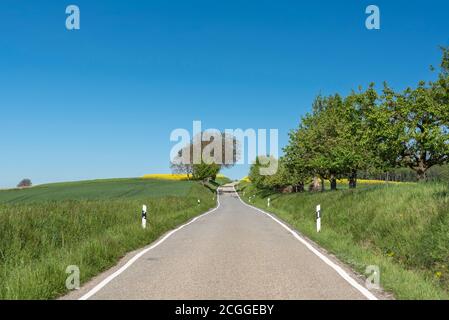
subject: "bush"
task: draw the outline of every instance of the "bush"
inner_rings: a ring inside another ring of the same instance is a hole
[[[22,188],[31,187],[32,185],[32,183],[30,179],[24,179],[22,180],[21,180],[17,186],[18,188]]]

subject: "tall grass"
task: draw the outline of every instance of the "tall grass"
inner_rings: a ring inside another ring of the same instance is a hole
[[[447,299],[449,290],[449,187],[444,184],[400,184],[362,188],[358,190],[342,190],[334,192],[294,194],[270,194],[247,186],[245,192],[246,196],[254,194],[258,195],[252,203],[266,210],[266,197],[272,198],[270,210],[312,239],[363,273],[367,265],[378,265],[381,269],[381,284],[389,291],[393,292],[396,297],[402,299]],[[322,232],[317,234],[315,224],[315,208],[318,203],[322,206]]]
[[[183,186],[184,190],[179,196],[165,195],[160,191],[159,195],[135,197],[135,193],[141,193],[141,186],[137,180],[137,188],[127,188],[130,199],[124,196],[111,200],[106,199],[103,188],[97,186],[97,192],[90,193],[88,199],[79,198],[76,185],[72,194],[76,199],[69,200],[70,186],[65,186],[63,200],[42,200],[42,194],[38,192],[32,202],[28,196],[21,201],[16,200],[9,203],[0,203],[0,299],[48,299],[58,297],[66,292],[65,283],[67,265],[79,265],[82,282],[114,265],[125,253],[150,243],[169,230],[197,215],[215,206],[212,191],[193,182]],[[140,210],[143,203],[148,204],[148,228],[143,230],[140,224]],[[121,181],[116,182],[116,188],[122,189]],[[48,193],[48,197],[53,198],[55,194]]]

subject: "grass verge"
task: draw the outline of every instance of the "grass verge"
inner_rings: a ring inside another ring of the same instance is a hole
[[[81,282],[85,282],[97,274],[111,267],[126,253],[151,243],[166,232],[215,206],[214,195],[211,190],[194,182],[166,182],[136,179],[121,179],[117,180],[96,181],[58,184],[15,191],[12,197],[10,191],[0,191],[0,299],[52,299],[67,293],[65,282],[68,275],[65,271],[69,265],[76,265],[80,268]],[[140,224],[140,212],[142,204],[147,204],[149,209],[147,229],[143,230]]]
[[[256,189],[248,183],[240,183],[239,190],[243,200],[248,202],[248,196],[257,195],[249,203],[275,214],[363,275],[368,265],[375,265],[380,268],[382,288],[394,294],[397,299],[449,299],[449,190],[445,184],[398,184],[332,192],[316,193],[286,194],[273,193]],[[315,208],[318,203],[322,206],[322,233],[316,233]],[[267,197],[271,197],[271,207],[267,208]]]

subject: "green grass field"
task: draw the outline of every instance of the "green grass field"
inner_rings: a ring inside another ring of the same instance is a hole
[[[20,203],[31,202],[71,200],[97,200],[120,199],[144,199],[149,197],[172,196],[185,196],[195,182],[189,181],[151,180],[147,179],[132,178],[128,179],[119,179],[97,180],[74,182],[57,183],[38,186],[26,189],[15,189],[0,191],[0,204],[5,203]]]
[[[232,180],[227,177],[221,176],[220,176],[216,178],[215,181],[217,184],[222,185],[227,184],[232,182]]]
[[[449,187],[444,184],[393,184],[381,186],[361,185],[359,189],[353,190],[328,191],[323,193],[281,194],[255,190],[250,184],[240,184],[241,196],[245,190],[244,200],[248,202],[248,195],[257,195],[251,204],[272,212],[314,241],[340,258],[363,275],[368,265],[380,266],[382,286],[399,299],[449,299]],[[317,203],[322,205],[322,233],[316,233],[315,210]],[[271,197],[271,207],[267,209],[267,197]]]
[[[68,275],[65,271],[68,265],[77,265],[80,269],[82,283],[112,266],[126,253],[150,243],[166,232],[215,206],[213,186],[207,188],[193,181],[171,181],[132,179],[115,179],[43,185],[23,190],[10,190],[0,191],[0,299],[51,299],[66,293],[65,280]],[[141,227],[141,212],[142,204],[148,205],[148,227],[145,231]]]

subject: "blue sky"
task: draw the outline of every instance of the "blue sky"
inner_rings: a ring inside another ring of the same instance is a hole
[[[169,172],[170,134],[173,129],[184,128],[191,130],[192,120],[201,120],[204,128],[278,128],[281,147],[286,144],[288,131],[298,125],[300,117],[309,110],[314,96],[320,92],[327,94],[338,92],[342,94],[373,81],[380,84],[385,80],[398,89],[432,77],[428,65],[437,65],[440,58],[439,45],[449,45],[449,1],[435,1],[260,1],[164,1],[160,0],[142,1],[34,1],[0,0],[0,133],[1,141],[0,168],[0,187],[12,187],[22,178],[31,178],[34,183],[99,178],[140,176],[144,174]],[[70,4],[79,5],[81,12],[81,31],[65,30],[65,7]],[[381,8],[381,31],[368,31],[365,27],[365,8],[371,3]],[[225,172],[235,179],[246,175],[247,165]]]

